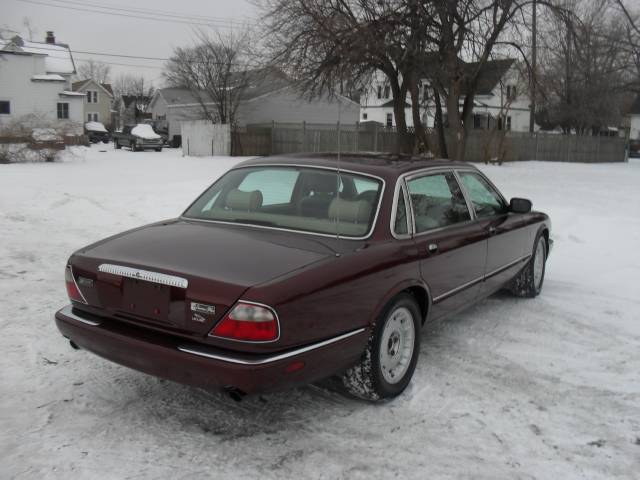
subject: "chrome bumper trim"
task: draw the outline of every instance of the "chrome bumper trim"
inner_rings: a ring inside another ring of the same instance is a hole
[[[188,280],[184,278],[172,275],[129,267],[120,265],[108,264],[102,264],[97,268],[101,272],[136,279],[164,285],[186,289],[188,286]]]
[[[81,323],[92,326],[98,326],[102,323],[100,321],[96,321],[81,317],[73,313],[72,309],[72,305],[68,305],[60,310],[59,312],[65,316]]]
[[[259,359],[244,358],[232,356],[222,355],[210,352],[206,347],[190,345],[180,345],[177,349],[183,352],[199,356],[230,363],[246,365],[262,365],[275,362],[296,356],[329,345],[358,334],[364,332],[366,328],[361,328],[356,330],[310,345],[287,352]]]

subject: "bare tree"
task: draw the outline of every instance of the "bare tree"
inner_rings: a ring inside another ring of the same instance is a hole
[[[79,80],[92,79],[99,83],[109,83],[111,71],[111,67],[104,63],[91,59],[83,62],[79,66],[77,76]]]
[[[309,97],[327,93],[342,92],[345,83],[352,89],[368,89],[381,71],[392,95],[395,122],[398,135],[397,152],[413,152],[413,138],[408,133],[405,110],[408,94],[414,99],[412,113],[418,134],[428,150],[428,142],[422,125],[418,102],[419,82],[416,66],[426,49],[420,33],[424,20],[421,16],[426,11],[418,1],[332,0],[321,2],[314,0],[267,0],[262,3],[265,8],[271,60],[296,79]]]
[[[173,55],[165,66],[164,76],[167,84],[171,86],[188,88],[197,100],[205,117],[215,123],[224,123],[235,124],[237,120],[237,112],[240,102],[253,75],[249,68],[248,52],[249,46],[249,34],[227,33],[209,33],[200,30],[196,34],[196,45],[191,47],[182,47],[176,48]]]
[[[112,84],[113,90],[116,97],[120,97],[124,95],[136,97],[136,107],[142,112],[146,112],[148,106],[152,96],[155,92],[155,88],[151,82],[145,79],[144,75],[120,74]]]
[[[632,80],[629,75],[629,59],[625,47],[625,40],[628,32],[622,17],[609,0],[576,0],[564,5],[568,10],[567,15],[560,15],[556,12],[546,12],[546,23],[547,34],[541,36],[542,43],[539,81],[541,106],[537,122],[548,128],[560,126],[566,133],[596,134],[607,126],[619,124],[623,113],[623,106]]]

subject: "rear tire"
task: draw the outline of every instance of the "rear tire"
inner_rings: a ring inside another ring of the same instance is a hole
[[[114,148],[117,149],[121,149],[122,147],[117,140],[114,140]]]
[[[157,152],[161,152],[162,150],[162,148],[156,148],[155,151]]]
[[[533,298],[539,295],[543,286],[546,269],[546,260],[548,252],[547,242],[544,236],[539,233],[534,244],[532,256],[526,266],[513,281],[510,289],[515,296],[527,298]]]
[[[419,308],[414,297],[409,294],[401,294],[389,303],[375,323],[365,351],[359,363],[347,370],[342,377],[343,384],[350,393],[362,399],[373,401],[392,398],[402,393],[410,382],[414,372],[419,354],[421,317]]]

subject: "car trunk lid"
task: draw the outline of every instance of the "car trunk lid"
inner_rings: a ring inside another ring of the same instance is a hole
[[[248,288],[305,267],[331,255],[331,250],[324,245],[298,235],[290,235],[264,230],[185,221],[172,221],[145,227],[121,234],[83,249],[73,256],[72,265],[78,284],[89,304],[103,309],[113,316],[132,322],[199,335],[207,334],[221,317],[242,295]]]

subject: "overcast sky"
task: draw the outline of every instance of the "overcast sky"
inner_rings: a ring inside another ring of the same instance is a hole
[[[151,57],[169,57],[174,47],[187,45],[192,42],[194,25],[188,22],[212,22],[222,31],[237,27],[240,22],[254,22],[258,9],[245,0],[138,0],[131,2],[120,0],[0,0],[0,26],[16,31],[28,39],[28,33],[22,22],[27,17],[32,25],[34,41],[44,41],[46,30],[54,30],[56,41],[68,43],[72,50]],[[73,54],[78,66],[81,59],[93,58],[100,61],[132,66],[112,65],[112,78],[121,73],[140,73],[160,87],[163,62],[81,54]],[[150,20],[146,10],[164,14],[162,20]],[[184,19],[183,16],[198,17],[191,20]],[[149,65],[156,68],[143,68]]]

